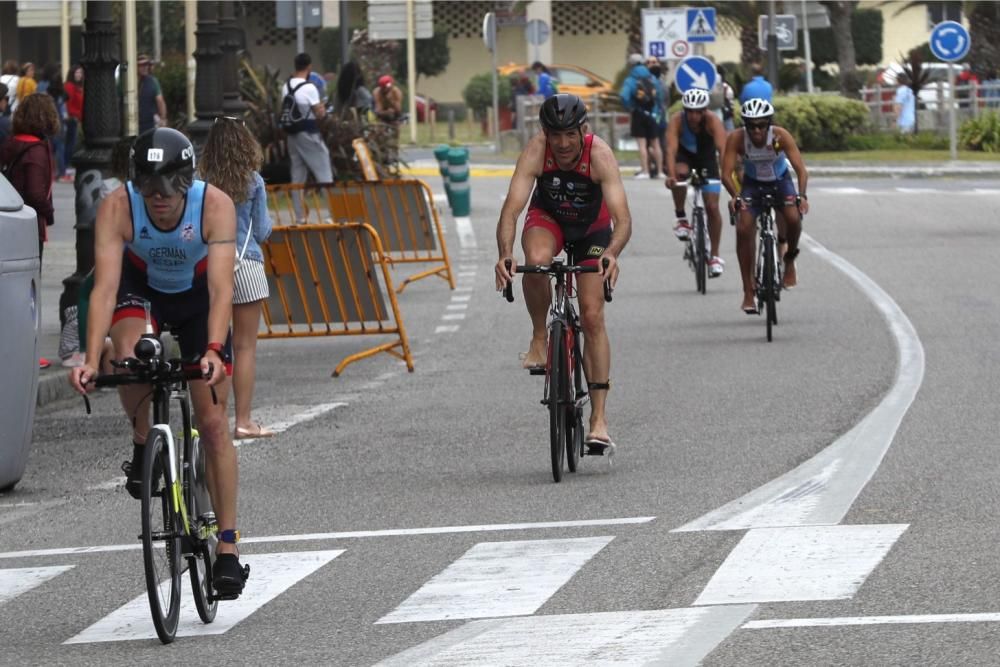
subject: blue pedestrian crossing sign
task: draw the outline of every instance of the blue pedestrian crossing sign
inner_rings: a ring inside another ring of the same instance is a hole
[[[929,41],[931,52],[939,59],[946,62],[954,62],[960,60],[966,56],[971,44],[970,34],[963,25],[954,21],[944,21],[934,26]]]
[[[682,93],[691,88],[702,88],[710,91],[714,86],[717,78],[716,65],[706,57],[700,56],[689,56],[681,61],[675,71],[675,78],[674,82],[677,89]]]
[[[692,43],[699,42],[714,42],[716,38],[716,17],[715,8],[706,7],[704,8],[687,8],[687,41]]]

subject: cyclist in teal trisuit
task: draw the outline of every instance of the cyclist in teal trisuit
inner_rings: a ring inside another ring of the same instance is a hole
[[[157,128],[137,137],[132,149],[129,182],[110,193],[99,207],[95,228],[95,278],[89,310],[85,365],[71,370],[70,383],[82,394],[96,376],[105,337],[109,330],[117,360],[134,356],[134,345],[145,329],[145,308],[148,303],[155,329],[170,328],[178,336],[182,357],[200,365],[206,380],[190,382],[190,393],[201,439],[207,454],[209,490],[219,529],[218,557],[213,569],[213,584],[219,596],[236,596],[243,590],[244,576],[238,559],[237,502],[238,474],[236,453],[230,434],[226,407],[229,390],[230,351],[229,332],[233,287],[236,229],[235,209],[231,199],[216,187],[194,179],[195,152],[187,137],[173,129]],[[133,426],[133,459],[122,467],[128,475],[126,490],[137,499],[141,493],[143,448],[150,425],[149,387],[134,385],[119,388],[122,405]],[[219,402],[214,403],[210,387],[214,388]]]
[[[579,274],[577,288],[584,339],[584,369],[591,386],[590,431],[586,438],[590,448],[600,450],[613,444],[609,436],[605,411],[610,369],[610,348],[604,320],[604,280],[609,277],[613,286],[619,273],[617,258],[631,235],[631,219],[617,161],[608,145],[595,135],[586,132],[587,114],[585,105],[576,95],[558,94],[544,101],[538,114],[543,131],[535,135],[519,157],[499,219],[497,229],[499,259],[495,267],[497,289],[503,289],[513,278],[517,264],[512,255],[518,217],[531,198],[521,239],[527,265],[548,265],[564,248],[572,250],[578,264],[600,266],[603,272]],[[523,289],[533,328],[532,339],[524,363],[525,368],[545,367],[547,339],[546,318],[551,300],[551,286],[547,275],[531,274],[524,276]],[[609,260],[607,268],[603,268],[601,259]]]

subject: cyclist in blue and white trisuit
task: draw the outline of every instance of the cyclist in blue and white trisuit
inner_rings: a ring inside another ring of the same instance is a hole
[[[134,346],[145,329],[145,307],[148,303],[154,330],[170,327],[178,337],[182,357],[201,367],[206,379],[189,383],[197,427],[206,452],[209,490],[220,533],[212,585],[220,596],[240,595],[246,580],[238,560],[236,523],[238,475],[237,459],[228,425],[227,406],[231,349],[229,331],[233,295],[236,230],[236,213],[231,199],[216,187],[194,178],[195,154],[193,146],[183,134],[170,128],[158,128],[140,135],[132,146],[129,181],[109,194],[100,204],[95,225],[95,281],[90,297],[85,364],[71,371],[70,383],[81,394],[91,389],[106,335],[110,332],[117,360],[133,356]],[[150,389],[139,384],[120,387],[120,400],[133,429],[133,459],[122,467],[127,473],[126,490],[136,498],[140,497],[144,446],[150,426]],[[214,401],[209,387],[214,387],[218,401]]]
[[[683,110],[678,112],[670,119],[666,131],[666,186],[672,191],[677,221],[673,230],[679,240],[687,240],[692,229],[686,217],[685,206],[687,186],[678,187],[676,182],[687,180],[691,170],[706,170],[709,182],[703,189],[704,201],[708,222],[708,232],[711,244],[711,257],[708,263],[709,277],[717,277],[723,274],[724,263],[719,255],[722,224],[719,208],[719,195],[721,191],[718,156],[725,150],[726,134],[722,121],[714,114],[708,111],[710,97],[708,90],[692,88],[684,92],[682,98]]]
[[[753,205],[754,199],[764,192],[772,191],[783,204],[776,212],[779,245],[784,259],[784,288],[791,288],[797,284],[795,260],[799,252],[799,239],[801,232],[801,214],[808,212],[808,201],[806,193],[808,174],[795,140],[786,129],[772,124],[774,109],[770,102],[755,97],[744,103],[740,111],[745,128],[737,129],[729,135],[723,156],[722,181],[732,198],[729,204],[731,216],[739,209],[740,213],[737,223],[737,253],[740,265],[744,292],[742,310],[748,314],[757,314],[753,280],[755,252],[755,219],[759,212]],[[735,171],[741,159],[744,173],[741,188],[736,182]],[[798,183],[798,196],[788,168],[790,162],[796,174]],[[797,196],[802,198],[797,206]]]

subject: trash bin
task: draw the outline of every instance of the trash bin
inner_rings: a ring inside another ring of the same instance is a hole
[[[3,361],[6,381],[0,384],[0,463],[0,491],[12,488],[21,478],[25,470],[31,442],[39,372],[38,359],[40,272],[37,223],[34,210],[24,205],[22,198],[4,177],[0,175],[0,310],[4,321],[0,329],[0,357]]]

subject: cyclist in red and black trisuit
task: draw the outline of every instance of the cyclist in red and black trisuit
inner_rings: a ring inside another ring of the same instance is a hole
[[[598,265],[602,273],[579,274],[577,288],[584,339],[584,368],[591,385],[590,431],[586,439],[591,448],[611,445],[605,411],[610,369],[610,348],[604,320],[603,280],[609,278],[613,287],[619,272],[617,258],[631,236],[631,219],[617,162],[609,146],[600,138],[586,132],[587,117],[585,104],[576,95],[558,94],[544,101],[540,111],[541,132],[533,137],[518,159],[497,227],[499,259],[495,268],[497,289],[503,289],[513,278],[517,264],[512,254],[518,217],[531,198],[522,235],[522,247],[527,265],[548,265],[564,248],[580,265]],[[524,293],[533,328],[532,339],[524,363],[525,369],[545,366],[547,340],[546,317],[552,295],[547,275],[525,274]],[[606,269],[599,260],[609,260]]]

